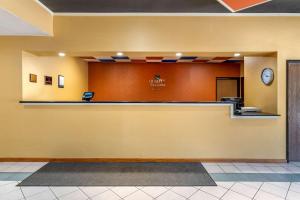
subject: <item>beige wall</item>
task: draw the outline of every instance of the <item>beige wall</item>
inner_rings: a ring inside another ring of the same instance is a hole
[[[22,92],[23,100],[81,100],[82,94],[85,91],[87,91],[88,85],[88,68],[87,63],[81,59],[69,57],[64,57],[62,58],[57,56],[49,57],[40,57],[23,51],[22,56]],[[58,88],[58,75],[63,75],[65,78],[65,88]],[[44,85],[44,76],[52,76],[52,85]],[[29,74],[36,74],[38,78],[36,83],[29,82]]]
[[[253,106],[261,108],[264,112],[275,113],[277,112],[277,61],[275,57],[245,57],[244,61],[245,91],[245,106]],[[266,68],[270,68],[274,70],[274,80],[273,82],[269,87],[262,83],[261,76],[262,71]]]
[[[4,9],[18,17],[22,18],[21,19],[37,28],[39,30],[49,35],[53,35],[53,18],[52,14],[47,11],[47,10],[37,3],[37,1],[33,0],[1,0],[0,3],[0,8]]]
[[[300,51],[299,45],[300,41],[300,22],[299,17],[54,17],[55,36],[51,38],[4,37],[0,39],[0,72],[3,76],[0,80],[0,124],[1,128],[0,135],[2,143],[0,147],[0,157],[136,157],[151,158],[155,157],[198,158],[252,158],[285,159],[285,119],[286,115],[285,104],[286,69],[285,65],[287,59],[299,59]],[[277,77],[278,85],[277,91],[278,113],[282,115],[277,119],[267,119],[261,120],[255,119],[230,119],[228,107],[170,107],[138,106],[134,107],[88,106],[61,106],[29,107],[23,106],[18,103],[22,96],[22,79],[21,75],[22,55],[22,50],[49,51],[83,51],[87,52],[98,51],[125,51],[196,52],[258,52],[271,51],[278,52],[278,59]]]

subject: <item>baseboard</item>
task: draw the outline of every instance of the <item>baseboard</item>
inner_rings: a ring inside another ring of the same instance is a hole
[[[225,159],[219,158],[221,159],[211,158],[206,158],[200,159],[202,158],[197,159],[193,158],[18,158],[14,157],[16,158],[0,158],[0,162],[212,162],[216,163],[223,162],[235,162],[256,163],[285,163],[288,161],[284,159]]]

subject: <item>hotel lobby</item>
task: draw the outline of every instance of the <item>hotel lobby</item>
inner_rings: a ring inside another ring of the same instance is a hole
[[[300,97],[300,38],[300,3],[295,0],[286,1],[272,0],[201,0],[197,1],[175,0],[152,1],[148,0],[1,0],[0,5],[0,70],[1,74],[0,113],[0,200],[152,200],[300,200],[300,125],[297,101]]]

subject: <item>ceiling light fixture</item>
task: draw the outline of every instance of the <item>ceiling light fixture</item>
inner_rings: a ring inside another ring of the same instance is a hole
[[[63,57],[66,55],[64,52],[60,52],[59,51],[58,56]]]
[[[242,55],[239,53],[234,53],[234,57],[240,57]]]
[[[182,55],[182,53],[178,52],[177,54],[176,52],[176,57],[181,57]]]
[[[117,52],[116,55],[118,56],[122,56],[125,55],[121,52]]]

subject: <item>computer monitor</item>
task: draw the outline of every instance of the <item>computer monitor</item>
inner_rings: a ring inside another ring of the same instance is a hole
[[[82,98],[83,101],[91,101],[94,96],[94,92],[84,92]]]

